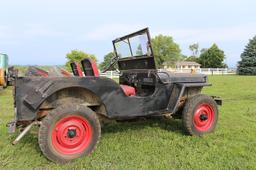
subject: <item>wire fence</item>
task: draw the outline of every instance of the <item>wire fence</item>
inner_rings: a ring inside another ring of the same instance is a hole
[[[223,75],[232,74],[236,74],[236,69],[232,68],[201,68],[197,69],[179,69],[173,70],[173,72],[182,73],[199,73],[209,75]]]
[[[100,76],[107,77],[112,79],[113,78],[119,78],[120,74],[116,71],[108,71],[104,73],[100,73]]]
[[[193,69],[195,70],[189,69],[179,69],[171,70],[159,69],[159,71],[170,71],[176,73],[191,73],[198,74],[215,75],[225,75],[236,74],[236,69],[234,68],[201,68],[199,69]],[[108,71],[104,73],[99,74],[101,75],[100,76],[108,77],[109,78],[119,78],[120,74],[116,71]]]

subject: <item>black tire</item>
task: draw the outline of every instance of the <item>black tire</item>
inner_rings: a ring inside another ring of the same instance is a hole
[[[218,120],[218,108],[216,103],[213,99],[213,98],[203,94],[198,94],[188,99],[185,104],[182,115],[183,126],[188,134],[197,136],[201,136],[206,133],[209,133],[214,131]]]
[[[96,114],[89,108],[83,105],[67,104],[58,107],[50,112],[42,121],[39,131],[39,135],[38,139],[40,148],[43,154],[50,160],[57,163],[65,163],[89,154],[92,153],[96,146],[99,141],[101,134],[101,130],[100,123]],[[78,143],[76,147],[72,146],[73,142]],[[77,149],[77,152],[72,152],[74,151],[68,149]],[[66,135],[65,138],[62,134]],[[66,144],[69,144],[68,148]]]

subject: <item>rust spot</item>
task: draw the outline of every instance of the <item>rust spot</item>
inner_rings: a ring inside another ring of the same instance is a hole
[[[39,119],[44,117],[48,114],[48,110],[40,110],[37,114],[37,116]]]
[[[183,98],[182,96],[179,102],[178,107],[179,108],[183,107],[186,101],[187,97],[183,96]]]

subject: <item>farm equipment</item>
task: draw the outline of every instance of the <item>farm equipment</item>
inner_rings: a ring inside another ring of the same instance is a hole
[[[123,120],[141,117],[158,116],[182,118],[185,131],[190,135],[200,136],[214,131],[218,118],[218,109],[217,105],[221,105],[221,99],[201,94],[201,91],[204,86],[210,86],[207,79],[207,76],[199,74],[179,74],[167,72],[161,72],[157,70],[155,62],[148,29],[147,28],[134,33],[113,40],[114,51],[116,56],[112,59],[106,70],[110,69],[116,62],[120,71],[119,83],[111,79],[100,76],[95,61],[88,59],[84,59],[79,63],[71,63],[74,77],[17,77],[14,97],[16,110],[15,116],[15,120],[9,123],[9,128],[12,132],[16,128],[24,129],[12,144],[16,144],[30,129],[34,125],[40,125],[38,136],[39,145],[43,154],[50,160],[56,162],[64,163],[89,154],[95,149],[101,135],[101,125],[104,120]]]
[[[1,86],[5,88],[7,87],[8,83],[8,56],[5,54],[0,54],[0,86]]]
[[[4,54],[1,54],[0,52],[0,86],[4,88],[8,87],[6,86],[10,86],[14,85],[15,78],[18,76],[18,70],[13,67],[14,66],[8,67],[8,55]]]

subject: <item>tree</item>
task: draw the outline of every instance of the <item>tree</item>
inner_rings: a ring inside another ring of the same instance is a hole
[[[176,64],[174,63],[181,59],[181,51],[178,44],[176,44],[171,36],[165,36],[160,34],[152,39],[152,45],[155,57],[156,64],[161,67],[165,61],[171,64],[172,65]]]
[[[143,55],[143,52],[141,44],[139,44],[136,51],[136,55],[141,56],[139,55]]]
[[[256,36],[253,37],[253,38],[249,40],[249,42],[246,46],[242,54],[241,55],[241,61],[238,62],[238,66],[237,70],[238,74],[243,75],[256,75]]]
[[[203,48],[200,50],[200,54],[204,53],[207,49],[208,48]]]
[[[199,62],[199,58],[195,56],[190,56],[186,58],[185,57],[185,61],[190,61]]]
[[[115,55],[113,52],[110,52],[104,56],[104,60],[99,66],[100,70],[103,70],[109,65],[110,61]],[[109,69],[111,70],[113,70],[117,69],[117,65],[116,63],[113,67],[114,68]]]
[[[198,56],[199,52],[199,44],[198,43],[194,43],[194,44],[189,45],[189,48],[192,52],[192,56]]]
[[[80,50],[71,50],[71,52],[67,54],[66,55],[66,59],[68,60],[65,65],[66,69],[70,71],[71,70],[70,65],[71,62],[76,62],[80,63],[81,60],[85,58],[89,58],[95,61],[97,61],[96,57],[95,55],[86,53]]]
[[[199,62],[199,57],[198,59],[199,51],[199,44],[197,43],[196,43],[189,45],[189,47],[190,51],[191,49],[192,55],[186,58],[185,57],[185,61],[190,61]]]
[[[223,51],[215,44],[213,44],[209,49],[205,49],[203,53],[201,53],[201,54],[198,61],[202,66],[204,68],[224,68],[225,64],[224,63],[225,56],[224,51]]]

